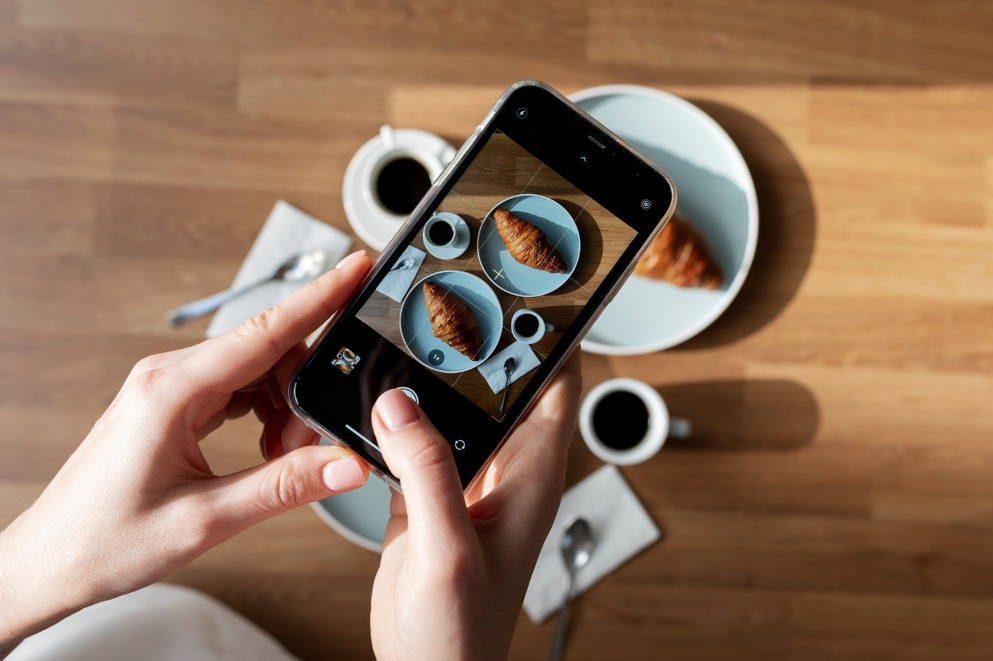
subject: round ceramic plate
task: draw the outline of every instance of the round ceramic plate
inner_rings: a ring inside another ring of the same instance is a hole
[[[390,510],[391,489],[381,480],[371,475],[365,485],[354,491],[338,495],[312,503],[311,506],[321,519],[337,532],[350,541],[371,551],[381,552]],[[321,439],[321,445],[331,445],[327,440]]]
[[[522,194],[505,199],[492,208],[482,222],[477,239],[477,250],[480,263],[487,277],[499,288],[513,295],[529,297],[549,294],[568,282],[578,263],[580,252],[580,236],[574,219],[562,205],[545,196],[530,194]],[[497,231],[493,213],[499,209],[505,209],[538,227],[563,258],[567,269],[563,274],[546,272],[523,265],[513,258]]]
[[[723,313],[740,290],[751,265],[758,237],[758,209],[753,181],[741,153],[723,129],[706,113],[683,99],[652,88],[624,85],[611,85],[579,91],[571,96],[573,101],[639,151],[663,167],[675,179],[680,214],[702,233],[725,278],[719,290],[711,291],[700,288],[682,288],[639,276],[632,276],[602,314],[583,341],[582,348],[593,353],[619,355],[648,353],[672,347],[700,333]]]
[[[400,313],[400,324],[401,336],[408,350],[423,365],[435,371],[446,373],[458,373],[477,367],[491,355],[497,346],[502,330],[502,309],[495,293],[488,284],[480,278],[463,271],[440,271],[427,276],[414,285],[403,300]],[[482,341],[482,348],[475,360],[469,358],[434,336],[422,289],[426,281],[441,286],[464,302],[472,310]]]

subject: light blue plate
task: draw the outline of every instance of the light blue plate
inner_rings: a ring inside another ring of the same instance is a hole
[[[374,552],[381,552],[390,510],[391,491],[386,483],[371,474],[365,485],[354,491],[338,495],[312,503],[311,506],[321,519],[342,536],[360,546]],[[321,445],[331,444],[322,438]]]
[[[699,288],[681,288],[639,276],[632,276],[599,318],[582,344],[584,350],[602,354],[625,355],[646,353],[669,348],[698,334],[722,314],[742,287],[753,260],[758,234],[758,209],[754,185],[744,159],[725,131],[708,115],[689,102],[653,88],[624,85],[611,85],[579,91],[571,97],[577,104],[671,174],[677,187],[679,211],[702,233],[725,278],[722,287],[715,292]]]
[[[580,236],[574,219],[562,205],[545,196],[530,194],[522,194],[505,199],[490,210],[481,225],[477,239],[477,250],[481,266],[492,283],[502,290],[517,296],[530,297],[549,294],[568,282],[578,263],[580,252]],[[505,209],[536,226],[543,232],[565,261],[567,270],[564,274],[550,273],[519,264],[512,256],[497,231],[493,213],[499,209]]]
[[[477,367],[491,355],[497,346],[502,330],[502,309],[495,293],[481,278],[462,271],[440,271],[427,276],[412,287],[403,301],[400,314],[400,327],[402,339],[410,352],[420,363],[433,370],[445,373],[458,373]],[[434,336],[424,298],[422,286],[427,281],[441,286],[467,304],[472,311],[482,340],[482,348],[476,360],[470,359]]]

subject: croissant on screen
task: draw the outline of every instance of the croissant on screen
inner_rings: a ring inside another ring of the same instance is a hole
[[[469,306],[451,292],[433,283],[427,282],[423,285],[424,300],[429,316],[433,335],[467,357],[474,360],[482,348],[482,342],[475,318]]]
[[[564,260],[551,244],[544,233],[535,225],[504,209],[497,209],[494,213],[495,224],[499,234],[514,260],[526,266],[551,273],[565,273],[567,269]]]
[[[723,279],[722,272],[712,258],[703,238],[691,224],[684,219],[674,215],[666,226],[652,242],[636,266],[634,273],[651,278],[662,280],[681,287],[702,287],[712,291],[721,286]]]

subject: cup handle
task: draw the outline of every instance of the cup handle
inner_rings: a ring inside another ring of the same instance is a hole
[[[384,144],[388,148],[393,148],[395,143],[394,129],[389,125],[383,125],[380,129],[379,134]]]
[[[442,166],[446,166],[452,161],[454,157],[457,152],[452,146],[446,144],[438,156]]]
[[[676,438],[687,438],[692,434],[693,428],[692,422],[690,420],[681,418],[670,418],[669,433],[669,437]]]

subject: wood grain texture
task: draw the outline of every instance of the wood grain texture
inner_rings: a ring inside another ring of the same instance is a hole
[[[425,2],[116,0],[0,0],[0,426],[0,526],[30,504],[102,412],[137,358],[197,342],[207,322],[169,331],[161,320],[165,310],[228,285],[273,203],[281,197],[346,230],[339,189],[348,159],[384,123],[422,128],[461,143],[508,82],[540,77],[567,93],[594,84],[629,82],[657,86],[690,99],[716,119],[739,145],[756,182],[762,227],[753,271],[736,301],[710,329],[683,345],[653,356],[584,359],[586,388],[617,374],[640,378],[659,388],[675,414],[694,418],[697,434],[624,473],[666,537],[578,600],[567,654],[570,659],[989,659],[993,647],[993,53],[991,5],[976,1],[772,2],[604,0],[488,3],[429,0]],[[252,619],[303,658],[371,659],[367,606],[377,558],[336,536],[306,508],[272,520],[213,550],[171,579],[208,591]],[[258,424],[243,419],[224,426],[204,446],[215,472],[230,472],[258,462]],[[542,658],[551,639],[552,625],[534,626],[521,616],[511,658]],[[577,438],[570,456],[569,481],[576,482],[599,465]]]

